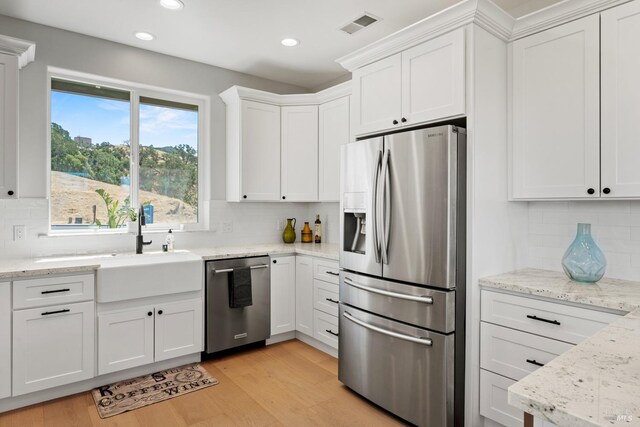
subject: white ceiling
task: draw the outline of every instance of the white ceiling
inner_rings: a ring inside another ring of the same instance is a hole
[[[169,11],[159,6],[159,0],[0,0],[0,14],[59,28],[175,56],[293,84],[311,89],[346,74],[344,70],[334,60],[458,2],[458,0],[183,0],[185,7],[178,11]],[[493,0],[516,17],[559,1],[555,0]],[[353,19],[360,16],[364,11],[381,18],[381,21],[351,36],[337,30]],[[137,31],[149,31],[157,37],[153,42],[138,41],[132,34]],[[288,48],[281,46],[280,39],[291,36],[302,41],[298,47]]]

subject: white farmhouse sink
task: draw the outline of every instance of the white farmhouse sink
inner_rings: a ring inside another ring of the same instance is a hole
[[[185,292],[198,291],[202,289],[204,268],[202,258],[186,251],[168,253],[160,252],[149,253],[140,255],[128,254],[113,256],[106,258],[100,258],[100,267],[97,271],[97,303],[104,303]]]

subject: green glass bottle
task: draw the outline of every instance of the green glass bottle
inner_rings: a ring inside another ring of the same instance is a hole
[[[296,234],[295,229],[296,219],[294,218],[287,218],[287,224],[283,232],[283,239],[284,243],[294,243],[296,239]]]

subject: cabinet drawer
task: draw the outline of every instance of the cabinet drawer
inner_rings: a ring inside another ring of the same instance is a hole
[[[524,412],[517,408],[513,407],[508,404],[508,387],[517,382],[485,370],[481,368],[480,373],[480,414],[506,427],[523,427],[523,422]]]
[[[59,277],[52,277],[24,280],[18,280],[13,282],[13,309],[19,309],[46,306],[46,305],[65,304],[74,302],[94,300],[94,274],[88,274],[82,275]]]
[[[573,345],[562,342],[499,326],[488,323],[482,321],[481,326],[481,368],[485,369],[515,380],[519,380],[539,368],[539,364],[546,364],[559,355],[573,347]]]
[[[313,284],[314,300],[314,308],[333,316],[338,316],[339,290],[339,285],[329,283],[316,279]]]
[[[318,259],[314,259],[314,279],[322,280],[330,283],[339,284],[339,267],[338,262],[328,260]]]
[[[334,316],[325,313],[318,310],[314,310],[314,338],[336,349],[338,348],[338,318]]]
[[[591,336],[621,316],[595,310],[582,308],[524,297],[482,290],[481,320],[487,322],[574,344],[578,344],[586,338]]]

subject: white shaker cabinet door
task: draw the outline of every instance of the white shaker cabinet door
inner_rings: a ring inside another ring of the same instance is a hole
[[[601,44],[602,126],[601,147],[602,197],[640,197],[640,66],[640,2],[635,1],[607,10],[601,14]]]
[[[297,256],[296,259],[296,324],[296,330],[309,336],[313,336],[313,258],[302,256]]]
[[[401,125],[410,125],[465,114],[465,28],[461,28],[402,52],[402,112]]]
[[[11,285],[7,282],[0,282],[0,399],[11,396],[11,306]]]
[[[63,385],[94,377],[95,335],[95,309],[94,302],[87,302],[13,311],[13,396],[20,395]]]
[[[17,197],[17,142],[18,120],[17,112],[18,110],[18,60],[16,56],[12,55],[0,54],[0,199]]]
[[[156,308],[155,327],[155,362],[203,351],[203,299],[190,300],[158,304]]]
[[[153,363],[154,359],[154,307],[149,306],[121,311],[98,314],[98,362],[100,375],[147,364]]]
[[[275,201],[280,199],[280,142],[281,136],[280,107],[251,101],[241,100],[241,148],[240,152],[241,164],[241,200],[248,201]]]
[[[350,100],[348,96],[325,103],[319,106],[319,145],[318,149],[319,161],[319,201],[326,202],[338,202],[340,198],[340,145],[349,143],[350,133],[350,119],[349,112]]]
[[[318,105],[311,106],[289,106],[281,107],[281,129],[282,133],[281,148],[281,197],[283,201],[301,202],[318,201]]]
[[[295,292],[296,280],[296,263],[295,256],[284,256],[271,259],[271,335],[294,331],[296,326],[296,296]]]
[[[352,118],[353,134],[357,136],[400,127],[402,107],[401,101],[402,85],[402,53],[392,56],[355,70],[352,75],[353,94],[352,105]]]
[[[513,199],[596,198],[600,195],[599,68],[599,17],[597,14],[512,42],[512,93],[513,101],[511,163]]]

